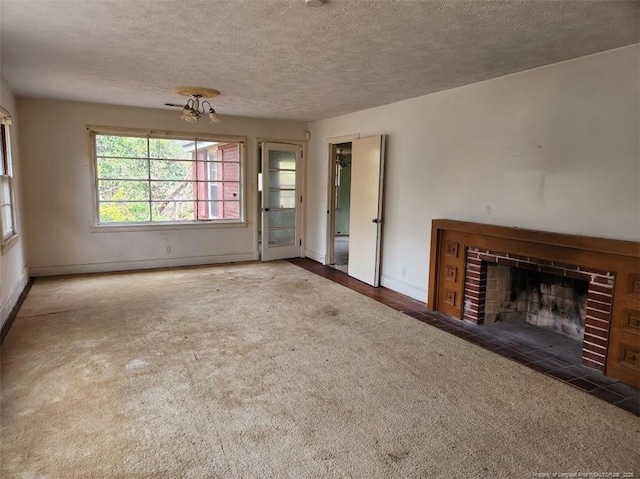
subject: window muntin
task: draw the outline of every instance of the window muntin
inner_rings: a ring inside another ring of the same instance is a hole
[[[241,173],[242,143],[235,141],[199,140],[192,138],[155,138],[150,135],[127,135],[93,132],[94,141],[98,220],[98,224],[104,224],[212,222],[238,222],[242,220],[242,191]]]
[[[0,222],[2,234],[2,246],[6,245],[12,237],[16,236],[15,214],[14,201],[12,159],[11,154],[10,131],[9,127],[11,122],[10,117],[0,115],[0,217]]]

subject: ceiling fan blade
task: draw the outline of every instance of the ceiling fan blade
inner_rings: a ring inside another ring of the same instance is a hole
[[[167,103],[165,103],[165,106],[167,106],[183,108],[184,106],[183,104]]]

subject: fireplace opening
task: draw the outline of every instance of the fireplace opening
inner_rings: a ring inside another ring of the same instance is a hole
[[[500,323],[519,324],[527,324],[549,330],[577,341],[583,341],[584,335],[589,285],[587,281],[537,271],[494,264],[488,264],[487,275],[484,324]]]
[[[488,328],[499,328],[514,334],[526,342],[530,339],[540,346],[544,341],[554,354],[559,353],[566,361],[579,363],[604,371],[605,367],[615,277],[612,273],[584,268],[580,266],[561,263],[509,253],[468,248],[466,254],[464,289],[464,320],[484,325]]]

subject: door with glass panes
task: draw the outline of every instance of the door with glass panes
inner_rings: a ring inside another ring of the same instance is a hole
[[[297,145],[270,143],[263,143],[262,148],[262,233],[261,252],[262,260],[266,261],[300,256],[301,247],[300,240],[300,214],[301,198],[298,186],[300,181],[301,147]]]

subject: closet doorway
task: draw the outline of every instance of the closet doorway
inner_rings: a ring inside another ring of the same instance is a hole
[[[334,212],[332,221],[333,225],[333,261],[329,265],[348,274],[349,252],[350,204],[351,200],[352,143],[350,142],[333,145],[334,171],[334,187],[333,198]]]

